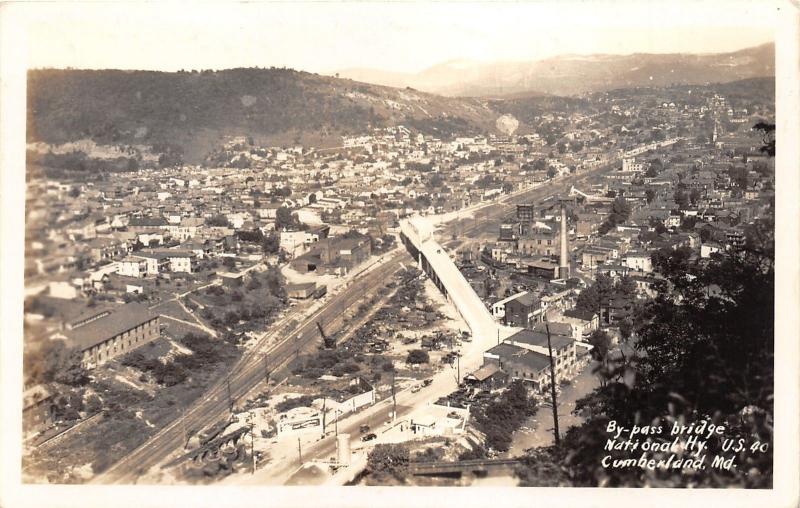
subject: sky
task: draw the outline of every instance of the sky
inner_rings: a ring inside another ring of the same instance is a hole
[[[148,69],[165,71],[243,67],[288,67],[324,74],[355,67],[414,73],[448,61],[531,61],[562,54],[624,54],[640,52],[660,53],[681,52],[700,53],[727,52],[773,41],[777,4],[761,1],[706,1],[638,2],[534,1],[526,2],[238,2],[154,3],[132,2],[48,2],[5,4],[3,13],[18,16],[27,30],[27,67]]]

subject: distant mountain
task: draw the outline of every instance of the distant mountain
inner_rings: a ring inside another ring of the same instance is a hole
[[[750,78],[774,76],[775,59],[774,44],[770,43],[734,52],[711,54],[642,54],[620,55],[564,55],[533,62],[510,62],[482,63],[466,61],[456,61],[440,64],[415,74],[408,74],[362,69],[339,70],[339,76],[387,86],[410,87],[428,92],[450,96],[501,96],[540,93],[560,95],[575,95],[618,88],[691,84],[722,83]]]
[[[476,132],[490,129],[499,115],[490,110],[483,100],[442,97],[412,90],[390,88],[285,69],[233,69],[220,71],[166,73],[162,72],[106,70],[33,70],[28,73],[28,142],[62,143],[84,139],[106,144],[155,145],[158,151],[173,150],[183,154],[186,161],[197,161],[228,136],[252,136],[257,142],[278,145],[305,143],[317,146],[340,146],[342,135],[362,133],[372,127],[403,124],[430,134],[445,135],[451,132]]]

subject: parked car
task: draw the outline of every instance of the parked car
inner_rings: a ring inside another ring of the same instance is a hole
[[[361,425],[359,429],[362,434],[367,432],[370,430],[370,426],[366,424],[362,425]]]
[[[416,393],[420,391],[422,387],[422,386],[418,384],[419,385],[415,385],[411,390],[412,393]]]
[[[361,441],[363,442],[367,442],[373,440],[377,438],[377,435],[374,433],[370,433],[362,437]]]
[[[431,385],[433,381],[432,379],[425,379],[423,382],[423,386],[425,386],[426,387]]]

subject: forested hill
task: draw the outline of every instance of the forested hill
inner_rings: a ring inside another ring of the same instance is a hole
[[[340,135],[362,133],[371,127],[404,124],[430,134],[445,135],[449,131],[476,131],[491,128],[498,115],[478,100],[441,97],[408,89],[396,89],[290,70],[270,68],[168,73],[164,72],[105,70],[33,70],[28,73],[28,142],[58,143],[87,139],[103,144],[135,144],[162,147],[168,145],[178,146],[188,159],[199,158],[226,136],[248,135],[263,143],[288,144],[300,142],[333,145],[341,142]]]

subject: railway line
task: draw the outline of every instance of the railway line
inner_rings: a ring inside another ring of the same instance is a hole
[[[340,323],[345,312],[388,281],[395,272],[401,269],[403,261],[408,261],[408,254],[399,250],[374,269],[366,273],[328,301],[324,306],[298,324],[286,318],[275,329],[264,334],[252,350],[245,354],[232,368],[230,374],[213,385],[206,394],[165,427],[106,471],[92,479],[91,483],[134,483],[146,472],[184,449],[186,442],[186,429],[200,430],[214,423],[231,411],[231,402],[244,396],[275,372],[282,368],[295,356],[319,340],[316,324],[320,320],[331,326]],[[439,229],[441,234],[452,234],[457,231],[461,235],[467,236],[488,231],[496,220],[506,215],[509,207],[518,203],[564,192],[577,183],[591,183],[613,169],[613,162],[607,166],[579,176],[569,177],[521,192],[510,199],[486,206],[478,221],[477,210],[475,221],[457,228],[450,224]]]

